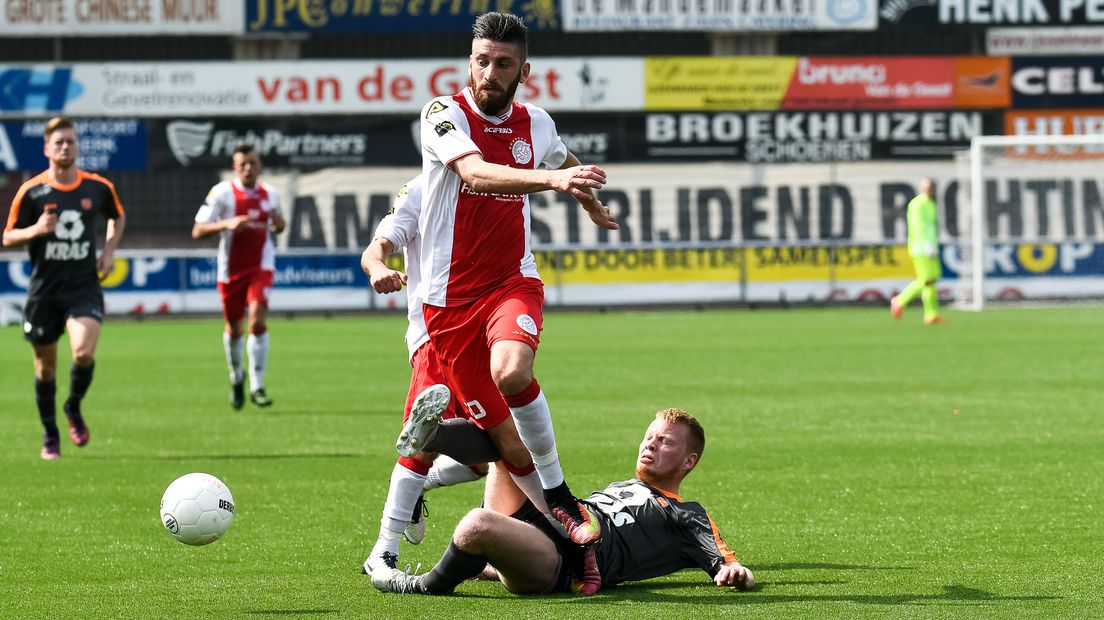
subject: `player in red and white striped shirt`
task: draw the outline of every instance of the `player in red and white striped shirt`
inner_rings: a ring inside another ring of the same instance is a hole
[[[258,180],[263,165],[252,144],[241,144],[235,148],[232,161],[236,179],[219,183],[212,188],[195,218],[192,235],[196,240],[217,233],[220,237],[218,256],[218,288],[222,301],[225,324],[224,347],[232,385],[231,404],[236,410],[244,406],[243,335],[242,322],[248,308],[249,326],[248,346],[250,362],[249,370],[251,401],[261,408],[273,404],[265,390],[264,381],[269,349],[266,315],[275,266],[275,248],[272,234],[283,232],[286,223],[281,210],[279,197],[274,187]]]
[[[558,458],[548,403],[532,371],[542,323],[543,289],[530,248],[530,193],[549,189],[574,196],[597,226],[616,230],[618,224],[593,192],[605,185],[606,175],[599,167],[581,165],[558,137],[554,122],[542,108],[512,101],[519,84],[528,78],[527,29],[518,17],[502,13],[486,13],[475,20],[469,68],[469,86],[459,93],[430,101],[420,113],[425,191],[419,232],[422,240],[421,290],[426,324],[449,385],[454,388],[469,417],[490,433],[514,479],[536,505],[557,518],[577,544],[591,544],[599,538],[598,524],[568,490]],[[508,428],[515,424],[521,441]]]

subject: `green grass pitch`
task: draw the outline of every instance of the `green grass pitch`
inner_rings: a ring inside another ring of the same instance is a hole
[[[734,552],[756,572],[761,587],[746,593],[717,588],[697,569],[609,590],[594,597],[515,597],[495,583],[465,583],[454,596],[433,598],[379,594],[358,570],[377,532],[409,373],[400,316],[273,319],[269,392],[277,404],[269,410],[230,410],[218,320],[107,321],[93,385],[85,407],[93,439],[81,450],[64,439],[61,461],[39,461],[40,429],[33,403],[31,352],[15,326],[0,331],[0,618],[695,618],[1091,618],[1104,616],[1104,517],[1104,314],[1099,307],[951,313],[948,327],[924,327],[915,308],[898,324],[882,309],[721,310],[664,312],[549,313],[536,370],[550,401],[567,478],[579,494],[631,476],[637,443],[656,409],[679,405],[698,416],[708,433],[704,459],[683,485],[682,496],[705,504]],[[162,530],[157,509],[161,493],[173,478],[193,470],[214,473],[231,487],[239,512],[226,538],[205,548],[186,548]],[[402,562],[433,564],[461,514],[480,502],[480,483],[433,492],[427,540],[420,546],[403,545]],[[67,360],[59,376],[59,404],[67,392]]]

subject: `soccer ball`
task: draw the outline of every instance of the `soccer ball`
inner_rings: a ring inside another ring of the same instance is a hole
[[[219,539],[229,528],[233,520],[235,508],[230,490],[217,478],[207,473],[190,473],[174,480],[167,488],[161,500],[160,509],[162,523],[168,532],[180,542],[190,545],[205,545]]]

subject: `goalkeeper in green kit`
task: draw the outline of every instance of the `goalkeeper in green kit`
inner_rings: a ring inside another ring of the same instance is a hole
[[[891,315],[896,319],[901,319],[905,308],[916,296],[920,294],[924,310],[924,324],[946,324],[946,319],[939,314],[936,282],[941,275],[941,264],[939,256],[937,206],[933,196],[935,189],[932,179],[923,179],[920,184],[920,193],[907,205],[908,252],[913,261],[916,277],[901,293],[891,299]]]

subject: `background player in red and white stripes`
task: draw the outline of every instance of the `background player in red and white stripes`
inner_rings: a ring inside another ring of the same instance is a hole
[[[222,302],[225,327],[223,342],[232,385],[231,404],[236,409],[241,409],[245,399],[243,363],[243,319],[248,309],[249,332],[248,336],[250,399],[258,407],[267,407],[273,403],[265,391],[265,375],[269,351],[269,336],[265,322],[275,266],[275,247],[272,234],[283,232],[286,224],[280,205],[279,195],[273,187],[258,180],[263,166],[253,144],[242,144],[235,147],[232,162],[235,180],[221,182],[213,187],[195,217],[192,235],[196,240],[217,233],[220,237],[218,256],[218,288]]]
[[[503,13],[486,13],[475,20],[469,68],[469,86],[457,94],[432,100],[421,111],[421,141],[426,188],[420,230],[422,241],[422,295],[426,324],[446,377],[469,417],[490,433],[514,479],[539,508],[548,508],[577,544],[592,544],[600,536],[597,524],[572,495],[564,479],[556,447],[548,403],[532,371],[542,325],[543,289],[530,248],[530,207],[527,194],[550,189],[574,196],[598,226],[615,230],[619,225],[592,192],[605,184],[605,173],[598,167],[580,165],[558,136],[554,122],[541,107],[513,102],[518,85],[528,78],[527,29],[518,17]],[[512,415],[521,441],[511,438],[502,423]]]

